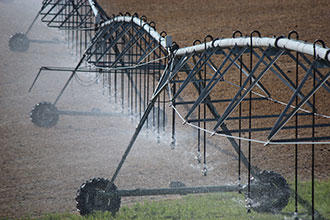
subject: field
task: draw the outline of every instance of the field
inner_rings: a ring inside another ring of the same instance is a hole
[[[38,128],[31,123],[29,113],[34,105],[41,101],[52,101],[64,84],[67,75],[63,73],[48,73],[42,76],[36,87],[31,93],[26,92],[40,66],[66,66],[73,67],[77,62],[77,57],[65,41],[65,37],[61,31],[48,28],[38,20],[30,34],[31,39],[49,40],[56,43],[33,43],[27,53],[14,53],[8,49],[8,39],[13,33],[25,31],[42,4],[41,1],[0,0],[1,29],[0,42],[0,177],[0,219],[30,217],[45,219],[78,219],[74,200],[77,189],[88,179],[96,177],[110,178],[134,131],[137,120],[122,113],[119,107],[108,102],[108,98],[102,95],[104,92],[98,84],[85,88],[74,82],[58,105],[61,109],[89,111],[95,109],[119,114],[106,118],[76,117],[64,116],[54,128],[46,129]],[[253,0],[228,1],[224,0],[184,0],[180,1],[142,0],[100,0],[100,3],[109,15],[128,12],[147,16],[149,21],[155,21],[157,30],[167,32],[181,47],[190,46],[195,39],[203,40],[206,35],[210,33],[214,37],[231,37],[233,31],[238,30],[247,35],[254,30],[259,30],[263,36],[286,35],[292,30],[298,30],[301,39],[311,42],[321,38],[329,47],[330,5],[329,0],[293,0],[289,1]],[[169,145],[171,136],[167,133],[161,135],[160,142],[153,131],[144,131],[138,140],[116,182],[117,186],[122,189],[158,187],[167,187],[171,181],[182,181],[188,186],[232,184],[237,182],[237,157],[227,141],[218,141],[215,147],[209,149],[208,156],[210,171],[208,177],[202,177],[200,173],[201,167],[195,164],[195,140],[191,140],[194,132],[179,125],[177,149],[171,150]],[[160,219],[214,219],[218,217],[232,219],[232,215],[242,219],[249,217],[257,219],[284,219],[282,215],[278,216],[260,215],[252,213],[252,217],[245,214],[244,199],[241,195],[229,193],[208,195],[131,198],[123,200],[123,207],[118,214],[117,219],[153,219],[155,215]],[[280,173],[292,184],[294,179],[294,148],[290,146],[275,146],[270,148],[256,147],[253,156],[253,165]],[[315,176],[320,183],[317,187],[316,209],[329,218],[330,145],[316,146]],[[310,146],[300,146],[299,178],[303,181],[301,191],[306,199],[310,201],[310,187]],[[285,210],[285,212],[293,212],[293,200]],[[108,218],[99,213],[94,219]],[[246,168],[242,177],[246,178]]]
[[[97,212],[85,218],[83,217],[72,214],[55,214],[42,217],[37,220],[41,220],[72,219],[72,220],[87,219],[95,220],[102,219],[157,219],[219,219],[275,219],[294,219],[291,213],[294,211],[294,202],[292,199],[287,207],[280,213],[275,215],[258,213],[255,212],[247,213],[243,203],[244,199],[242,195],[235,193],[213,193],[215,194],[201,195],[192,195],[184,196],[175,200],[152,201],[148,200],[131,205],[122,207],[115,217],[110,213],[105,213]],[[317,190],[316,197],[316,201],[323,201],[316,204],[320,207],[319,212],[325,217],[329,219],[330,215],[329,204],[330,206],[329,191],[329,181],[325,182],[317,182],[316,185]],[[310,182],[303,182],[299,187],[302,196],[306,199],[311,196],[310,189]],[[310,219],[305,210],[301,210],[300,218],[306,219]]]
[[[141,0],[135,1],[131,0],[125,1],[111,1],[101,0],[100,3],[109,15],[128,12],[133,15],[136,11],[140,16],[145,15],[149,21],[154,21],[158,32],[165,31],[172,36],[174,41],[181,47],[191,46],[194,40],[198,39],[202,41],[206,35],[210,35],[214,38],[227,38],[231,37],[234,31],[239,30],[245,35],[249,35],[252,31],[257,30],[264,36],[268,37],[277,36],[287,36],[290,31],[295,30],[299,33],[299,39],[311,42],[321,38],[326,44],[330,44],[330,38],[328,32],[330,25],[330,15],[327,10],[330,6],[330,1],[320,0],[310,1],[306,0],[278,1],[270,1],[255,0],[251,1],[239,0],[234,2],[213,0],[208,1],[192,0],[185,0],[178,2],[173,0],[169,1],[162,1],[158,0],[148,1],[148,5]],[[293,152],[294,150],[292,146],[274,146],[270,149],[266,149],[262,147],[256,146],[257,155],[253,155],[253,160],[257,165],[266,169],[271,169],[284,174],[288,179],[293,178]],[[316,174],[317,178],[328,179],[330,166],[329,165],[330,151],[329,146],[317,146]],[[310,146],[301,145],[300,177],[306,179],[310,178],[310,173],[308,168],[310,165]],[[281,91],[282,89],[271,83],[274,79],[270,78],[270,85],[275,90]],[[319,103],[321,109],[328,109],[327,102]],[[257,107],[263,109],[267,109],[267,105]],[[277,158],[269,157],[269,155],[277,155]],[[285,162],[279,164],[277,159]]]

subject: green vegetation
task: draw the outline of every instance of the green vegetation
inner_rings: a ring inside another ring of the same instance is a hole
[[[328,219],[330,219],[330,180],[326,181],[315,181],[315,208],[319,211],[322,216]],[[311,204],[311,183],[310,181],[308,182],[299,182],[298,190],[298,194],[304,199],[310,202]],[[290,201],[286,208],[282,211],[285,212],[293,212],[294,210],[294,198],[295,197],[291,196]],[[306,213],[307,211],[299,204],[298,203],[299,213]],[[293,186],[295,185],[291,184],[291,188],[295,187]]]
[[[254,212],[247,213],[243,195],[236,193],[213,193],[215,194],[193,195],[188,195],[176,200],[150,201],[141,202],[129,207],[124,205],[120,210],[115,217],[108,213],[97,212],[87,217],[82,217],[75,214],[51,214],[37,219],[42,220],[55,220],[60,219],[81,220],[86,219],[90,220],[107,219],[134,219],[138,220],[157,219],[165,219],[169,220],[180,219],[198,220],[205,219],[272,219],[284,219],[283,213],[293,213],[294,209],[294,199],[292,197],[287,207],[284,209],[282,214],[275,215],[269,214],[262,214]],[[330,219],[330,181],[315,182],[315,205],[318,211],[325,217]],[[311,195],[310,182],[305,182],[303,183],[299,183],[299,192],[302,197],[310,202]],[[299,213],[307,213],[299,204]],[[304,215],[302,219],[309,219],[311,218]]]

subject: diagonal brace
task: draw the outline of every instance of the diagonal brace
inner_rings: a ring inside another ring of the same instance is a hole
[[[210,93],[214,87],[219,81],[223,79],[224,76],[228,71],[241,55],[245,52],[247,48],[241,50],[237,56],[233,59],[229,59],[231,55],[233,50],[237,48],[235,47],[234,47],[227,56],[220,67],[216,70],[211,80],[210,81],[201,92],[194,104],[186,115],[185,117],[186,121],[187,119],[192,113],[196,108],[197,106],[201,104]],[[221,74],[221,69],[223,68],[225,64],[228,60],[231,60],[231,62]],[[214,78],[219,77],[216,79]]]
[[[304,81],[300,84],[296,91],[291,98],[289,103],[278,119],[276,123],[272,129],[267,139],[268,139],[269,142],[287,122],[293,117],[295,113],[297,113],[302,106],[310,99],[312,95],[316,93],[321,86],[328,80],[330,76],[330,71],[324,78],[320,80],[316,87],[311,90],[300,102],[290,114],[286,115],[287,112],[289,108],[295,99],[297,95],[297,91],[301,89],[305,83],[307,79],[310,74],[306,74],[305,78],[304,76]]]
[[[190,72],[187,77],[181,85],[176,94],[174,94],[172,99],[174,100],[175,99],[180,95],[183,90],[188,84],[191,80],[200,70],[204,65],[204,64],[208,62],[208,61],[215,52],[215,50],[214,50],[207,55],[205,54],[209,53],[205,50],[202,55],[201,57],[193,68]],[[203,58],[204,54],[206,56],[205,59]]]
[[[270,68],[284,52],[283,50],[279,50],[273,59],[259,75],[255,80],[245,91],[243,95],[241,95],[243,90],[245,89],[245,87],[253,76],[259,66],[258,64],[260,64],[264,58],[264,54],[249,75],[245,81],[242,86],[233,99],[233,100],[226,109],[224,113],[220,119],[218,121],[213,130],[216,131],[219,126],[227,119],[232,112],[242,101],[245,97],[255,86],[261,79]],[[238,99],[239,95],[241,97]]]

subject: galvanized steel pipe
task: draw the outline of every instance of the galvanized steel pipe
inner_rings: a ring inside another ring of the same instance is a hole
[[[271,46],[294,51],[314,56],[314,51],[313,44],[295,40],[284,38],[279,39],[266,37],[252,37],[252,47],[266,47]],[[213,42],[209,42],[205,45],[204,43],[193,46],[182,48],[177,50],[176,55],[179,56],[196,52],[201,52],[206,49],[204,48],[209,49],[214,47],[225,48],[236,46],[240,46],[242,47],[247,46],[251,46],[251,37],[239,37],[237,38],[230,38],[220,39]],[[315,45],[315,56],[319,58],[330,62],[330,53],[328,52],[330,48],[324,48],[318,45]]]

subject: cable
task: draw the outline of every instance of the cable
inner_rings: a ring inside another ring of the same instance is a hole
[[[208,133],[212,136],[215,135],[223,137],[236,139],[238,140],[249,141],[262,144],[265,145],[285,145],[300,144],[304,144],[308,145],[313,144],[330,144],[330,142],[280,142],[264,141],[256,139],[252,139],[241,137],[230,135],[216,133],[216,132],[205,129],[204,129],[186,121],[176,108],[172,105],[169,106],[172,108],[173,108],[179,117],[183,122],[183,124],[186,124],[194,128],[199,129]]]
[[[168,58],[168,56],[164,56],[166,57],[163,57],[153,60],[143,63],[130,66],[117,67],[113,68],[99,66],[92,64],[89,63],[89,66],[92,68],[96,68],[108,71],[115,70],[120,70],[131,69],[135,69],[135,68],[150,64],[151,63],[152,63]]]
[[[278,100],[270,97],[268,97],[257,92],[251,91],[253,94],[259,96],[259,97],[267,99],[269,101],[270,101],[286,106],[288,106],[288,104],[284,102]],[[328,115],[321,114],[317,113],[314,113],[311,111],[301,108],[298,109],[301,111],[307,113],[313,113],[315,116],[317,116],[325,118],[330,119],[330,116]],[[238,88],[240,88],[240,86],[234,83],[223,79],[223,81],[228,83],[229,84]],[[291,105],[290,107],[292,108],[296,108],[295,106]],[[246,88],[243,89],[246,90]]]

